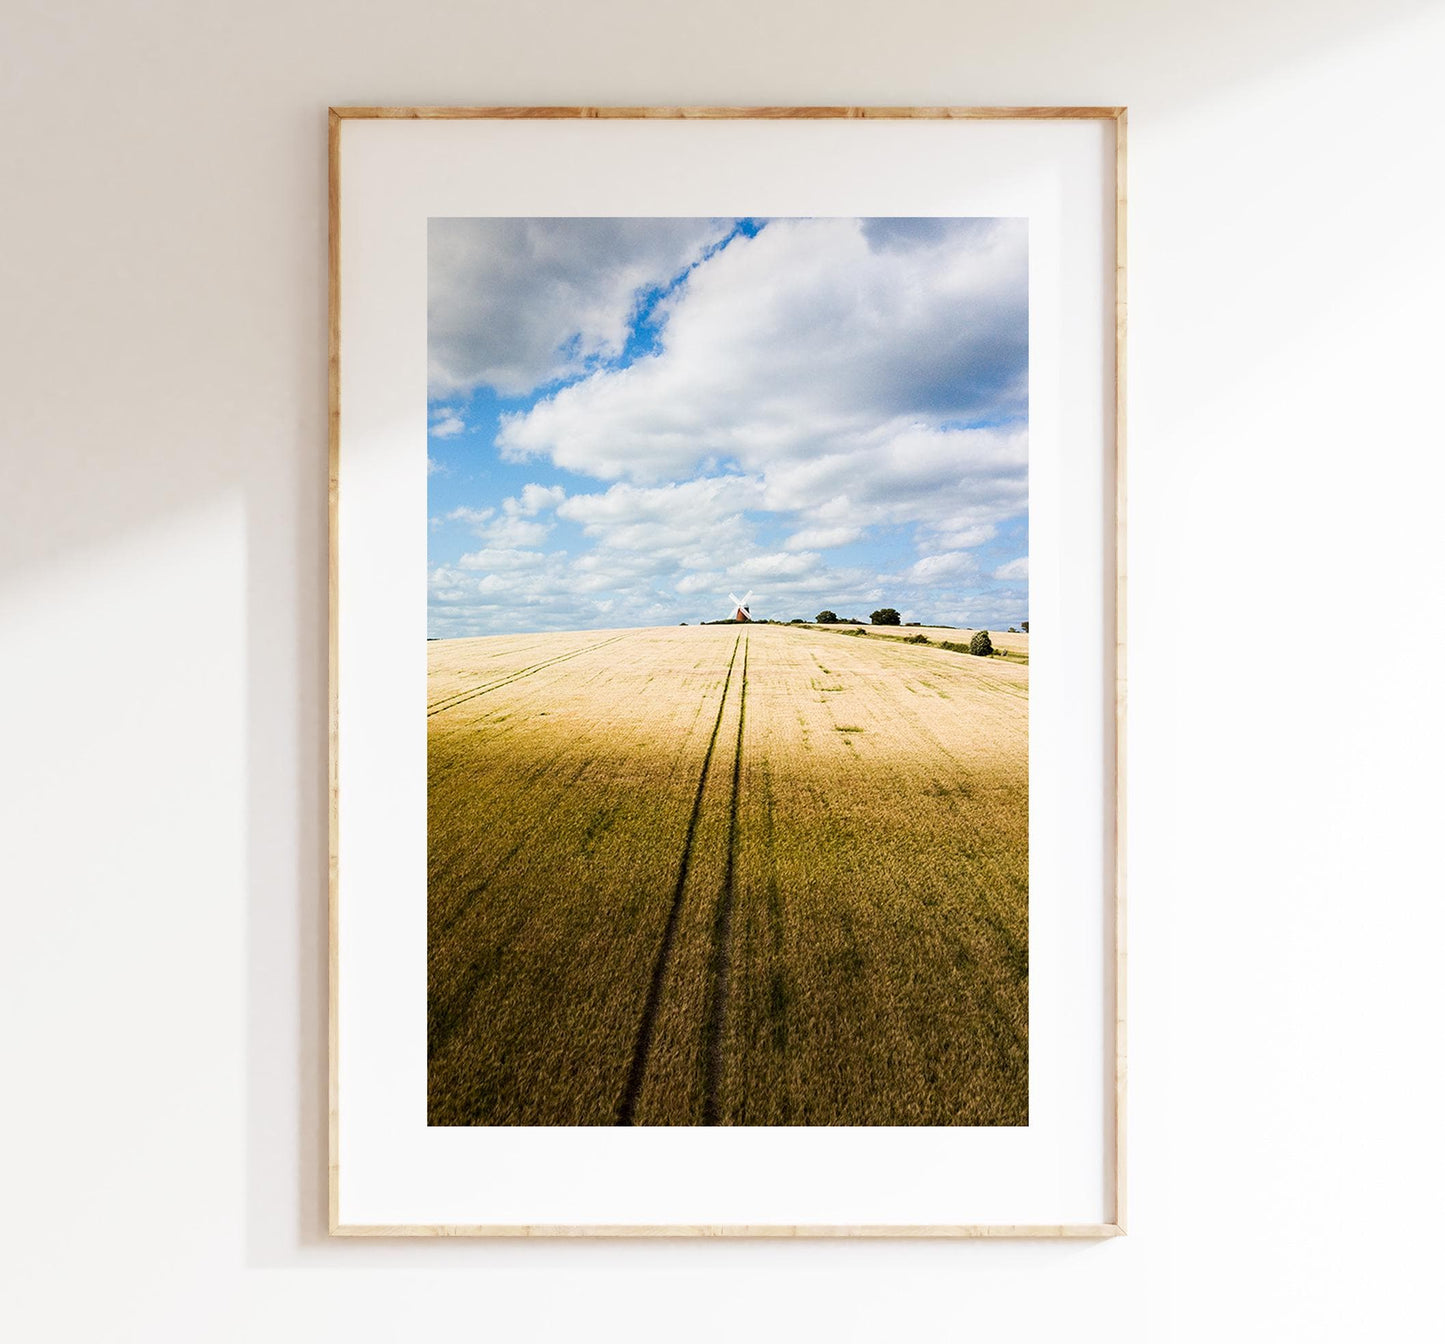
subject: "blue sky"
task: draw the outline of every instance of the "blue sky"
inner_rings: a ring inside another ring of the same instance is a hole
[[[730,615],[729,593],[752,591],[756,617],[811,618],[823,608],[864,617],[877,606],[896,606],[908,621],[1006,628],[1027,619],[1027,227],[1021,219],[608,219],[432,219],[429,228],[428,328],[429,636],[677,624]]]

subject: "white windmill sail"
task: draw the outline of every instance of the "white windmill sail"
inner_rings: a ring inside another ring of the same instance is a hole
[[[741,600],[734,594],[730,593],[732,608],[730,619],[740,621],[748,621],[752,620],[750,604],[753,594],[751,589]]]

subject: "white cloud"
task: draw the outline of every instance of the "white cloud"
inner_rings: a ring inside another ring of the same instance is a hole
[[[700,593],[716,592],[724,580],[722,575],[715,571],[694,571],[685,573],[674,582],[673,587],[676,592],[683,595],[690,595]]]
[[[460,522],[465,524],[480,536],[482,527],[495,515],[495,509],[490,507],[479,509],[463,506],[453,509],[444,516],[447,521]]]
[[[1027,508],[1027,433],[1022,429],[943,429],[909,428],[890,435],[875,444],[822,453],[815,457],[781,463],[766,472],[766,508],[795,511],[816,525],[861,527],[880,523],[920,525],[933,534],[933,546],[963,549],[989,539],[999,522],[1022,512]]]
[[[947,580],[956,582],[962,579],[975,579],[980,573],[977,557],[967,552],[949,552],[925,557],[914,563],[907,572],[908,581],[920,584],[932,584]]]
[[[1027,363],[1026,230],[1020,222],[931,221],[914,236],[904,227],[881,233],[856,220],[785,220],[772,222],[754,238],[736,237],[695,269],[667,300],[661,352],[620,369],[598,371],[503,421],[497,444],[509,461],[541,456],[577,473],[647,485],[729,466],[764,483],[763,508],[794,514],[800,526],[790,549],[824,549],[856,538],[872,523],[922,524],[936,548],[964,549],[990,539],[999,522],[1027,508]],[[983,414],[1005,423],[969,429],[959,423]]]
[[[478,551],[462,555],[456,563],[459,568],[471,571],[483,571],[535,569],[545,566],[549,559],[546,553],[510,548],[485,548]]]
[[[738,562],[727,569],[730,578],[750,583],[764,583],[773,581],[811,577],[816,571],[820,557],[815,553],[777,553],[757,555]]]
[[[934,546],[946,550],[964,550],[981,545],[997,536],[997,527],[992,524],[982,524],[970,525],[959,520],[945,519],[932,525],[931,540]]]
[[[694,270],[667,301],[661,353],[621,369],[599,371],[505,421],[498,442],[510,458],[546,455],[559,465],[606,479],[627,477],[643,482],[686,477],[710,457],[756,471],[775,463],[875,448],[911,429],[937,430],[979,416],[1022,415],[1027,394],[1026,230],[1021,222],[938,221],[934,233],[909,247],[871,246],[868,227],[857,220],[774,220],[754,238],[736,237]]]
[[[562,486],[546,486],[530,483],[524,486],[518,497],[508,497],[501,502],[501,517],[493,507],[479,509],[465,506],[455,508],[445,515],[446,520],[465,523],[477,536],[484,538],[494,550],[485,554],[522,550],[540,545],[553,530],[554,523],[539,520],[538,515],[553,508],[567,497]]]
[[[540,545],[552,531],[553,524],[528,520],[521,516],[504,516],[487,526],[485,534],[487,540],[494,546],[504,548],[525,548]]]
[[[529,483],[523,487],[519,499],[505,501],[504,508],[528,517],[534,516],[545,509],[553,509],[566,498],[565,489],[559,485],[547,487],[534,483]]]
[[[581,628],[594,623],[595,610],[568,591],[566,555],[503,551],[494,549],[471,553],[456,564],[435,567],[428,576],[430,633],[443,637],[516,630],[520,622],[527,628],[558,629]]]
[[[1025,556],[1009,562],[998,568],[993,575],[995,579],[1007,581],[1027,580],[1029,576],[1029,558]]]
[[[863,534],[862,527],[845,525],[830,527],[826,526],[806,528],[790,536],[783,544],[788,551],[802,550],[825,550],[849,544],[858,540]]]
[[[955,626],[973,628],[1005,629],[1010,625],[1017,625],[1019,621],[1028,619],[1028,599],[1020,592],[1005,591],[1001,592],[970,594],[940,606],[931,606],[932,618]]]
[[[433,438],[444,439],[451,438],[465,431],[467,426],[459,410],[451,406],[439,406],[432,409],[430,413],[429,433]]]
[[[729,475],[699,478],[680,483],[647,488],[619,482],[600,494],[571,495],[556,510],[559,516],[575,522],[603,549],[634,552],[647,556],[654,565],[699,569],[715,567],[720,559],[751,550],[753,531],[745,512],[762,504],[763,484],[754,477]]]
[[[584,371],[591,361],[621,354],[641,289],[666,285],[727,234],[727,222],[695,219],[508,219],[440,218],[428,221],[428,287],[429,381],[432,395],[445,396],[489,385],[504,395],[522,395],[550,381]]]

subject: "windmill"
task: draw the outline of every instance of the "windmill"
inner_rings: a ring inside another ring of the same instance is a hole
[[[750,590],[741,600],[734,594],[730,593],[733,609],[730,619],[739,622],[748,622],[752,620],[749,605],[753,592]]]

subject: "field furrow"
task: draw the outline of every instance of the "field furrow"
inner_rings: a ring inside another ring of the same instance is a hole
[[[703,865],[694,863],[694,853],[708,854],[708,845],[698,846],[698,830],[710,782],[718,777],[712,769],[719,734],[728,705],[739,641],[734,644],[701,770],[692,810],[677,866],[677,876],[666,922],[658,948],[633,1051],[626,1087],[619,1109],[618,1124],[636,1124],[645,1085],[651,1083],[654,1092],[661,1090],[665,1096],[688,1095],[686,1084],[679,1090],[666,1073],[678,1054],[669,1038],[668,1023],[664,1023],[664,1042],[655,1061],[653,1055],[664,989],[670,979],[687,979],[688,966],[675,966],[673,951],[689,888],[698,884],[697,870]],[[693,940],[689,939],[687,945],[690,952]]]
[[[617,642],[618,636],[584,648],[562,654],[510,672],[504,673],[477,687],[458,691],[428,703],[428,716],[436,715],[476,697],[509,685],[515,681],[544,669]]]
[[[716,1126],[720,1117],[719,1095],[726,1065],[725,1037],[732,965],[732,937],[740,838],[739,825],[742,763],[746,723],[748,679],[748,648],[745,636],[742,672],[738,701],[738,718],[731,779],[724,876],[716,907],[710,974],[711,978],[706,1057],[706,1086],[703,1109],[703,1124]]]

